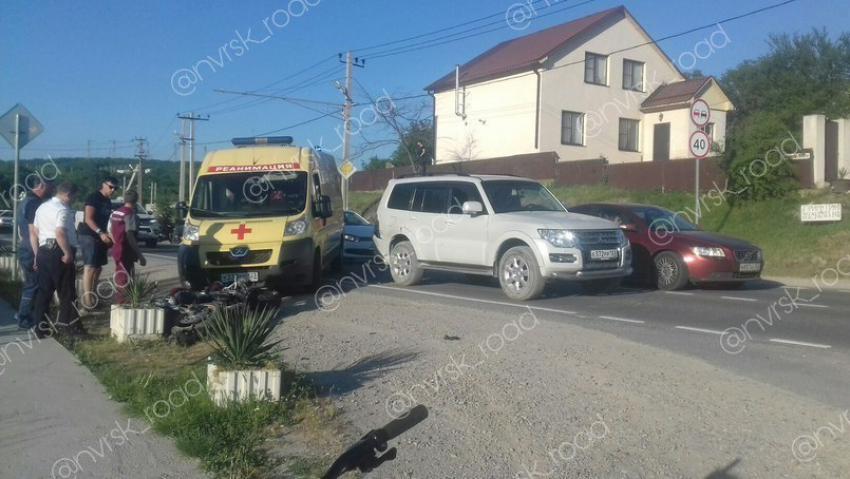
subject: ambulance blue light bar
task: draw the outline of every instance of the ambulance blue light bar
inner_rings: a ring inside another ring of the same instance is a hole
[[[290,136],[273,136],[271,137],[251,137],[233,138],[231,141],[234,146],[270,145],[280,144],[281,145],[291,145],[294,139]]]

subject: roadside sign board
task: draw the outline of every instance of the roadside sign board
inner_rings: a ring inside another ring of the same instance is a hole
[[[703,158],[707,156],[710,150],[711,143],[707,134],[702,131],[696,131],[691,135],[689,143],[690,153],[696,158]]]
[[[349,179],[357,170],[354,164],[350,161],[347,160],[340,164],[339,169],[340,172],[345,179]]]
[[[842,221],[842,204],[811,204],[809,205],[801,205],[800,217],[802,222],[817,222]]]
[[[22,104],[17,104],[0,117],[0,134],[13,148],[15,145],[16,121],[16,116],[20,115],[20,127],[19,148],[22,148],[40,134],[44,129],[43,127],[27,109]]]
[[[698,127],[704,127],[710,122],[711,116],[711,111],[708,104],[702,98],[694,101],[691,106],[690,113],[692,122]]]

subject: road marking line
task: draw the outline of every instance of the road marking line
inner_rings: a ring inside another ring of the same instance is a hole
[[[706,333],[719,335],[723,335],[724,333],[723,331],[719,331],[706,329],[689,327],[683,326],[675,326],[676,329],[678,329],[696,332]]]
[[[821,308],[829,308],[829,306],[825,305],[811,304],[799,303],[795,303],[796,306],[801,307]]]
[[[563,314],[574,315],[578,313],[570,311],[546,308],[495,301],[479,299],[440,293],[414,290],[371,284],[369,287],[388,290],[408,292],[445,298],[462,300],[490,304],[543,311],[561,313]]]
[[[667,294],[672,295],[693,296],[694,294],[695,293],[687,292],[667,291],[666,291],[663,293]]]
[[[769,341],[771,342],[785,344],[794,345],[805,346],[823,349],[828,349],[832,346],[813,343],[800,342],[788,340],[776,339],[771,338]]]
[[[721,299],[733,300],[738,301],[755,302],[759,302],[758,301],[757,299],[729,296],[721,296]]]
[[[636,324],[645,324],[645,322],[640,320],[635,320],[623,318],[607,316],[599,316],[600,319],[604,319],[609,320],[622,322]]]

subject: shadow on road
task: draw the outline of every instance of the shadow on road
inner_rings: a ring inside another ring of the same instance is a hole
[[[343,394],[359,389],[366,383],[385,373],[415,359],[419,353],[409,352],[400,352],[396,350],[391,350],[364,357],[344,366],[340,365],[335,370],[307,373],[307,377],[314,382],[322,396],[327,396]],[[301,360],[309,360],[309,358],[301,358]]]

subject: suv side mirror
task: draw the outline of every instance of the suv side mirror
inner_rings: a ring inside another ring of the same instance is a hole
[[[333,216],[333,211],[331,198],[327,195],[321,195],[318,202],[318,207],[317,216],[321,218],[329,218]]]
[[[474,215],[480,214],[484,211],[482,203],[477,201],[465,201],[462,206],[462,210],[463,214]]]
[[[633,223],[624,223],[620,225],[621,229],[626,232],[637,232],[638,230],[637,225]]]

